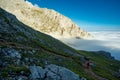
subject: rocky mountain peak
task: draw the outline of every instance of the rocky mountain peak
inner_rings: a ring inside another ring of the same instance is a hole
[[[0,7],[1,7],[15,15],[16,15],[16,16],[20,21],[36,30],[50,35],[56,38],[91,38],[92,36],[90,34],[83,30],[70,19],[59,13],[54,10],[49,9],[45,8],[39,8],[31,4],[30,2],[22,0],[1,0],[0,3]]]

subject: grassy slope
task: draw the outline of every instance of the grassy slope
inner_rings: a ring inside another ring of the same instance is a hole
[[[94,53],[94,52],[80,51],[79,51],[81,55],[83,55],[90,58],[93,63],[95,64],[95,67],[92,68],[93,72],[100,76],[104,77],[110,80],[117,80],[119,79],[113,76],[113,75],[116,70],[117,72],[119,68],[120,70],[120,61],[115,60],[106,58],[105,56],[98,54]]]

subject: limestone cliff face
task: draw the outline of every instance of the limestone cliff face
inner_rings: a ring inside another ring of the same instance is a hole
[[[22,0],[0,0],[0,7],[1,7],[12,13],[21,21],[25,24],[30,26],[34,29],[50,35],[56,38],[61,38],[59,37],[64,38],[91,38],[92,36],[90,34],[83,30],[77,25],[68,18],[53,10],[45,8],[39,8],[31,4],[30,2]]]

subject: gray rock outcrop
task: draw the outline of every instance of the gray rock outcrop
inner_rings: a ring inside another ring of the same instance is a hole
[[[21,21],[25,24],[30,26],[34,29],[38,31],[40,31],[47,34],[59,39],[60,38],[91,38],[92,36],[90,34],[83,30],[71,20],[63,15],[53,10],[52,10],[45,8],[39,8],[31,4],[30,2],[22,0],[0,0],[0,7],[1,7],[8,11],[12,13]]]
[[[38,66],[31,66],[29,67],[32,74],[31,73],[31,78],[35,80],[35,79],[39,79],[43,80],[41,79],[46,80],[80,80],[79,76],[71,71],[63,67],[57,66],[52,64],[45,67],[47,68],[44,69]]]
[[[29,68],[32,74],[31,73],[31,78],[34,79],[43,79],[45,75],[45,70],[38,66],[30,66]]]
[[[19,58],[20,59],[21,57],[20,53],[14,49],[12,48],[3,48],[5,49],[1,49],[0,53],[6,56],[15,58]]]

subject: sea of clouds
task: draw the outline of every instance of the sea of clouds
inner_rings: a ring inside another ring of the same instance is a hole
[[[118,60],[120,60],[120,31],[99,31],[95,32],[90,32],[94,37],[94,38],[89,40],[81,39],[62,39],[62,41],[74,48],[78,50],[83,50],[92,51],[96,51],[103,50],[111,53],[112,57],[113,56]]]

